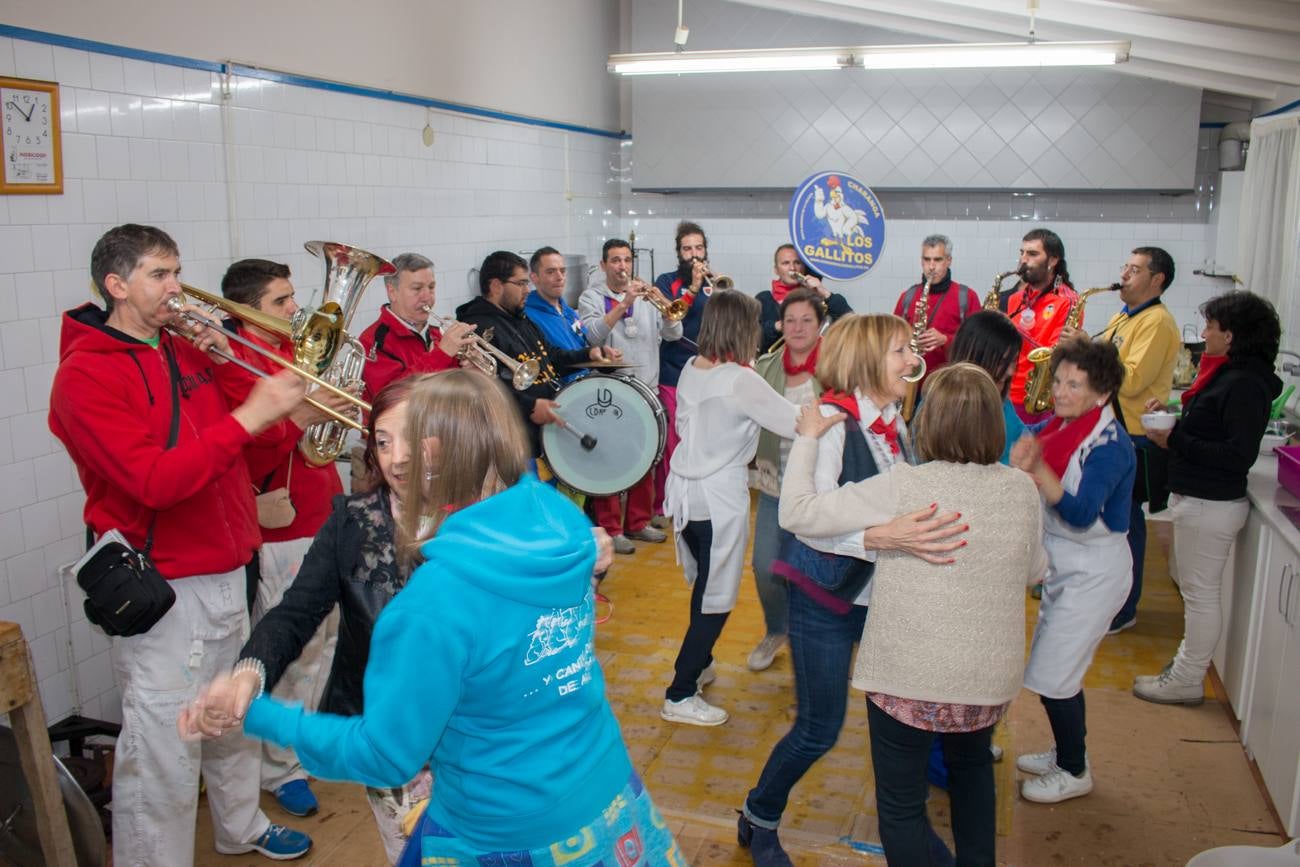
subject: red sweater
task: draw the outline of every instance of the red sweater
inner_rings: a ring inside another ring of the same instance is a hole
[[[259,436],[244,452],[252,484],[261,492],[283,487],[288,477],[290,497],[296,512],[296,518],[289,526],[277,529],[260,528],[263,542],[278,542],[314,537],[330,513],[332,497],[343,493],[341,480],[334,464],[318,467],[308,463],[297,446],[304,432],[286,418]],[[269,373],[276,373],[282,368],[246,346],[232,340],[231,349],[238,357]],[[223,386],[231,407],[243,403],[253,385],[251,378],[231,378]],[[291,341],[283,340],[272,347],[240,326],[239,334],[291,361],[293,354]],[[288,470],[291,460],[293,468],[291,475]]]
[[[1028,360],[1029,351],[1039,347],[1055,347],[1070,311],[1078,301],[1078,295],[1070,285],[1063,282],[1056,288],[1049,287],[1046,291],[1027,297],[1028,289],[1022,286],[1004,299],[1004,309],[1024,338],[1008,396],[1013,406],[1023,406],[1027,376],[1033,366]]]
[[[927,370],[927,377],[946,363],[953,338],[962,323],[960,303],[960,293],[967,293],[966,317],[981,310],[981,302],[975,291],[950,279],[945,290],[936,293],[932,288],[927,307],[926,322],[949,338],[945,344],[924,354]],[[919,298],[920,283],[900,295],[893,312],[910,323],[914,322],[916,301],[914,297],[910,310],[903,310],[904,302],[912,289],[916,289]]]
[[[156,516],[152,557],[162,575],[169,579],[228,572],[248,563],[260,542],[251,485],[241,450],[253,439],[231,415],[217,380],[250,375],[231,364],[220,365],[186,341],[163,331],[159,350],[105,326],[105,312],[88,303],[63,316],[59,362],[50,398],[49,427],[65,446],[78,471],[86,496],[84,519],[98,535],[116,527],[131,544],[142,548],[151,520]],[[180,372],[180,422],[176,446],[166,449],[172,414],[172,390],[165,350],[173,352]]]
[[[367,356],[363,371],[363,379],[366,386],[364,397],[370,403],[384,387],[392,382],[413,374],[433,372],[458,366],[458,361],[441,350],[438,345],[441,335],[436,328],[430,327],[427,332],[429,343],[392,313],[389,305],[384,305],[378,320],[370,325],[358,338],[366,350]]]

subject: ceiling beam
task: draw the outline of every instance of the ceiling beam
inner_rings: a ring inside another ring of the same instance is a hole
[[[1075,0],[1075,2],[1101,8],[1138,12],[1208,23],[1278,32],[1300,33],[1300,11],[1295,3],[1287,0],[1235,0],[1230,4],[1212,0],[1104,0]]]

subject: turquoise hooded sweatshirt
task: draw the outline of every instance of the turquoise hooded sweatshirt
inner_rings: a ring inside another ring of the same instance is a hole
[[[294,748],[304,768],[319,778],[358,781],[376,788],[406,784],[427,762],[435,777],[429,817],[478,849],[500,851],[546,846],[594,819],[626,785],[632,770],[595,656],[593,572],[596,549],[589,520],[569,501],[530,475],[505,491],[450,515],[422,551],[425,561],[377,620],[364,681],[364,713],[356,718],[307,712],[264,695],[252,703],[244,725],[249,735]]]

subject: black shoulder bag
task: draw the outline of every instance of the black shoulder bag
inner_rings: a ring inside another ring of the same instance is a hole
[[[157,512],[150,523],[143,551],[138,551],[123,541],[108,541],[98,546],[77,571],[77,582],[86,594],[84,609],[89,621],[99,626],[110,636],[132,636],[147,633],[170,609],[175,601],[175,592],[150,558]],[[175,358],[169,348],[164,348],[172,387],[172,416],[167,448],[174,447],[178,437],[180,417],[179,372]],[[88,549],[92,533],[88,525],[87,530]]]

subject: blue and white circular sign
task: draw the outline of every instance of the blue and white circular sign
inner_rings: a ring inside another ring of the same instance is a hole
[[[801,258],[810,268],[832,280],[850,280],[866,274],[879,259],[885,242],[885,214],[877,198],[867,185],[843,172],[828,171],[814,174],[799,185],[792,196],[789,213],[790,236]]]

